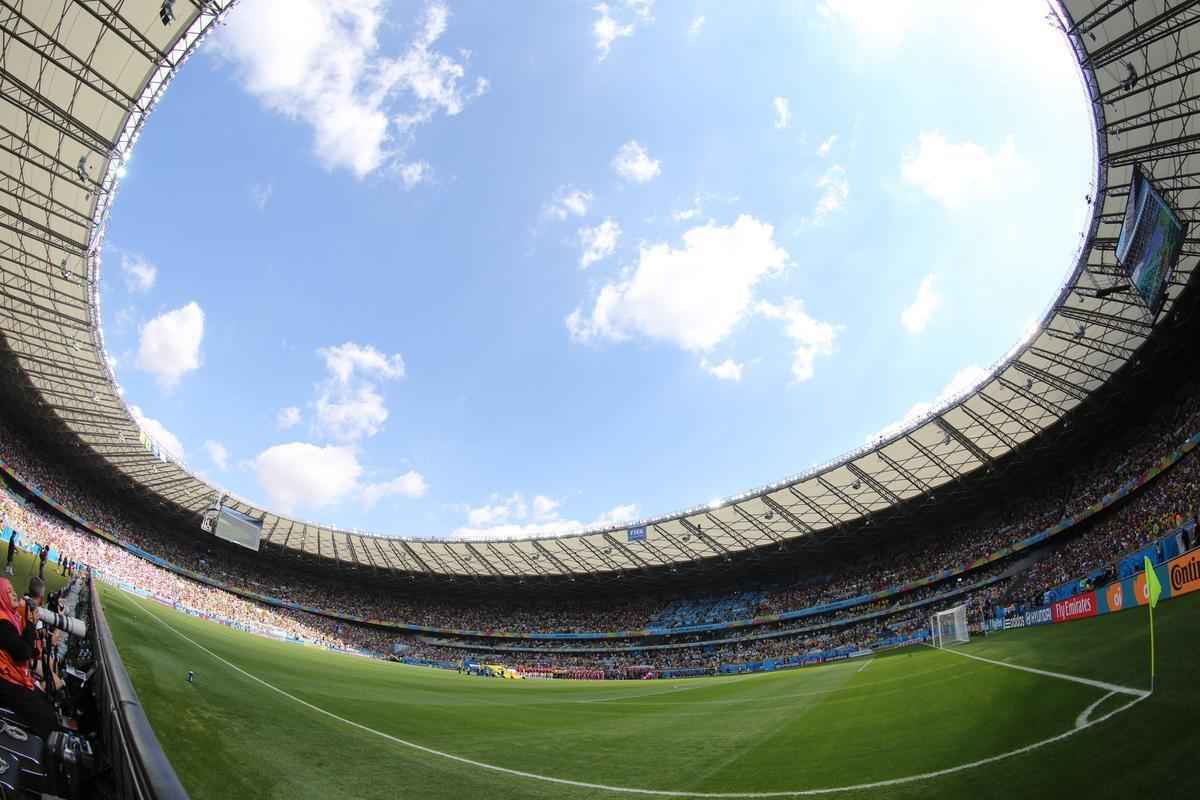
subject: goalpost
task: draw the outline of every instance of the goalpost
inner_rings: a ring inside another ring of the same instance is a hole
[[[960,605],[951,609],[934,614],[930,619],[931,633],[931,645],[938,648],[943,648],[959,642],[969,642],[969,632],[965,605]]]

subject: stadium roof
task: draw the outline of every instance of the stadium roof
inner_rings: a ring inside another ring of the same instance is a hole
[[[1191,278],[1200,251],[1194,234],[1188,238],[1163,311],[1156,319],[1132,292],[1114,254],[1134,164],[1140,164],[1188,222],[1200,203],[1200,133],[1191,117],[1200,102],[1200,2],[1189,0],[1168,7],[1160,0],[1080,0],[1065,3],[1056,15],[1077,56],[1094,117],[1096,173],[1087,191],[1092,213],[1065,283],[1038,325],[977,386],[901,430],[825,465],[723,501],[623,527],[552,538],[478,541],[379,537],[291,519],[233,497],[226,504],[264,521],[264,538],[275,545],[341,561],[408,572],[458,576],[545,576],[625,572],[728,555],[844,527],[987,467],[1065,417],[1135,355]],[[98,291],[104,222],[142,124],[176,71],[235,0],[43,0],[37,3],[0,0],[0,277],[0,321],[11,360],[35,389],[37,407],[63,424],[80,445],[150,498],[200,515],[220,492],[183,466],[160,457],[130,415],[105,359]],[[1012,258],[1043,257],[1014,250]]]

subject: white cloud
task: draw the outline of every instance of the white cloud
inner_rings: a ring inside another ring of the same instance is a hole
[[[637,334],[672,342],[689,351],[707,351],[728,336],[750,307],[755,286],[762,278],[783,270],[790,256],[774,240],[774,227],[743,214],[730,226],[711,224],[690,229],[682,235],[683,247],[677,250],[665,242],[641,247],[638,262],[630,273],[617,282],[606,284],[600,291],[588,316],[579,308],[565,320],[571,337],[581,342],[596,339],[623,340]]]
[[[270,200],[273,194],[273,186],[269,183],[255,183],[250,188],[250,195],[252,204],[260,211],[264,211]]]
[[[398,353],[389,356],[369,345],[347,342],[341,345],[319,349],[318,354],[324,361],[330,376],[318,387],[316,403],[316,420],[318,431],[337,441],[348,442],[376,435],[381,430],[389,415],[383,396],[374,380],[396,380],[405,377],[406,369],[402,356]]]
[[[842,166],[834,164],[816,181],[816,187],[821,191],[811,220],[814,225],[822,225],[828,217],[842,208],[847,200],[850,192],[845,170]]]
[[[256,478],[273,506],[283,513],[291,513],[299,509],[319,509],[334,504],[355,490],[363,470],[352,446],[322,446],[301,442],[292,442],[271,447],[259,454],[253,462]]]
[[[711,375],[721,380],[726,381],[740,382],[743,373],[744,367],[743,363],[736,362],[732,359],[727,359],[718,364],[711,364],[706,360],[702,360],[701,367]]]
[[[819,157],[824,158],[828,155],[836,143],[838,138],[838,134],[834,134],[821,142],[816,151]]]
[[[614,170],[619,176],[628,181],[638,183],[646,183],[652,180],[661,173],[660,161],[651,159],[645,147],[635,140],[631,140],[621,146],[611,162]]]
[[[620,24],[610,13],[610,6],[606,3],[600,3],[592,8],[599,15],[593,24],[593,35],[598,53],[598,60],[604,61],[608,56],[614,43],[617,39],[631,37],[636,29],[633,23]]]
[[[316,402],[316,418],[320,431],[329,437],[338,441],[348,442],[370,437],[380,432],[389,415],[383,396],[372,385],[366,384],[351,388],[336,385],[328,386],[319,395]]]
[[[543,215],[549,218],[560,220],[565,220],[569,216],[581,217],[587,214],[593,200],[592,193],[569,186],[564,186],[557,191],[552,201],[543,208]]]
[[[703,213],[703,202],[701,196],[695,196],[693,203],[689,208],[672,212],[672,219],[677,222],[688,221],[697,217]]]
[[[352,342],[346,342],[341,345],[318,349],[318,354],[324,361],[327,369],[338,382],[348,384],[357,374],[384,379],[396,379],[405,378],[406,368],[402,355],[398,353],[388,356],[370,345],[362,345]]]
[[[141,408],[136,405],[131,405],[128,409],[141,430],[151,437],[158,445],[177,461],[184,461],[186,453],[181,441],[176,435],[166,428],[164,424],[156,419],[145,416]]]
[[[219,442],[211,440],[204,441],[204,447],[212,462],[221,470],[227,470],[229,454],[227,448]]]
[[[792,115],[790,109],[790,102],[787,97],[777,96],[773,98],[773,106],[775,113],[775,129],[785,129],[791,126]]]
[[[850,29],[868,51],[887,51],[898,47],[904,40],[914,23],[918,10],[914,0],[886,0],[882,2],[875,0],[822,0],[818,12],[829,20],[842,23]]]
[[[199,305],[194,301],[181,308],[166,312],[150,321],[141,329],[136,364],[138,368],[155,375],[161,387],[167,390],[173,389],[184,375],[199,368],[201,363],[200,349],[204,333],[204,314]]]
[[[602,513],[592,525],[598,527],[616,525],[631,522],[637,519],[639,511],[637,504],[627,504],[616,506],[609,510]]]
[[[603,528],[624,524],[637,518],[639,508],[635,505],[620,505],[602,513],[596,519],[586,523],[558,515],[559,502],[539,494],[533,502],[533,520],[529,521],[529,513],[522,496],[518,493],[506,498],[494,497],[491,505],[467,509],[467,525],[454,530],[452,537],[459,539],[541,538],[559,536],[590,529]]]
[[[430,2],[414,38],[398,56],[381,54],[377,35],[385,23],[386,0],[259,0],[239,5],[213,40],[214,51],[234,65],[245,89],[272,110],[306,123],[313,129],[315,155],[329,169],[348,169],[360,178],[401,157],[417,126],[430,122],[437,114],[458,115],[469,100],[487,90],[487,80],[477,79],[473,87],[465,85],[465,53],[456,60],[434,49],[446,29],[449,13],[444,3]]]
[[[759,314],[768,319],[783,321],[785,325],[785,333],[795,344],[791,369],[794,382],[803,382],[813,378],[815,361],[818,356],[829,356],[833,354],[838,329],[831,323],[819,321],[808,315],[801,301],[795,298],[785,298],[781,305],[760,300],[756,308]]]
[[[693,18],[688,28],[688,35],[692,37],[698,36],[702,31],[705,25],[706,20],[705,16],[701,15]]]
[[[901,324],[909,334],[918,334],[924,330],[934,314],[941,306],[942,298],[936,287],[936,276],[931,273],[923,277],[919,285],[914,301],[902,311],[900,318]]]
[[[1028,180],[1031,174],[1030,166],[1017,154],[1013,137],[1008,137],[1002,146],[992,151],[974,142],[951,143],[938,131],[924,131],[919,134],[917,145],[905,154],[902,165],[902,176],[905,182],[921,190],[950,210],[961,209],[974,199],[1003,191]]]
[[[424,496],[428,489],[428,485],[423,475],[415,471],[410,471],[386,482],[370,484],[364,487],[360,493],[360,499],[367,510],[371,509],[383,498],[391,496],[398,496],[411,499],[416,499]]]
[[[300,423],[302,417],[299,407],[291,406],[280,409],[276,416],[276,425],[281,430],[286,430],[291,428]]]
[[[394,170],[405,189],[410,190],[423,183],[428,183],[432,181],[432,169],[429,163],[424,161],[413,162],[396,164]]]
[[[1045,0],[1006,0],[1002,4],[954,0],[821,0],[817,13],[837,29],[844,29],[856,39],[852,47],[843,49],[855,56],[870,59],[889,57],[902,46],[940,42],[951,36],[970,42],[981,63],[1000,64],[1007,62],[1032,77],[1031,87],[1045,88],[1053,83],[1085,98],[1077,89],[1078,73],[1066,38],[1049,20]],[[996,8],[1003,8],[1004,13],[996,14]]]
[[[504,523],[510,520],[518,520],[525,519],[528,514],[528,508],[523,496],[519,493],[514,493],[508,497],[502,498],[498,496],[494,496],[489,504],[477,507],[471,507],[467,509],[467,523],[473,527],[484,527]]]
[[[619,224],[609,217],[602,223],[594,227],[584,227],[579,229],[578,233],[582,250],[579,263],[580,269],[585,269],[592,264],[609,256],[615,251],[621,232]]]
[[[533,512],[535,517],[542,518],[554,516],[561,502],[543,495],[536,495],[533,501]]]
[[[593,37],[598,54],[598,61],[604,61],[610,53],[612,46],[618,39],[631,37],[640,25],[653,21],[653,12],[654,0],[623,0],[618,6],[611,6],[603,1],[592,7],[598,15],[592,26]]]
[[[959,395],[974,388],[987,377],[988,371],[977,365],[970,365],[958,371],[944,387],[934,401],[916,403],[908,411],[902,419],[885,427],[879,431],[867,437],[868,443],[890,436],[908,427],[908,426]]]
[[[128,290],[133,293],[144,293],[150,290],[155,284],[158,271],[157,267],[141,257],[121,253],[121,268],[125,276],[125,283]]]

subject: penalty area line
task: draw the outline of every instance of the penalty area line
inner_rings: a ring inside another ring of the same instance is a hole
[[[898,778],[846,786],[809,789],[754,792],[705,792],[649,789],[606,785],[554,777],[494,765],[441,751],[394,736],[338,715],[302,699],[245,670],[197,642],[149,610],[135,599],[134,606],[170,631],[241,675],[313,711],[361,731],[426,754],[497,773],[548,783],[615,793],[645,796],[689,798],[767,798],[816,796],[882,788],[923,781],[972,769],[1033,751],[1047,745],[1063,740],[1104,721],[1130,708],[1150,696],[1148,692],[1098,718],[1060,734],[1007,752],[940,770]]]

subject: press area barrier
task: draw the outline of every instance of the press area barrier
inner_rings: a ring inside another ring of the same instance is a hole
[[[89,581],[90,605],[89,636],[95,660],[93,689],[99,714],[100,745],[103,750],[102,762],[105,767],[103,796],[125,800],[188,800],[188,796],[160,745],[135,691],[116,646],[105,616],[96,582]]]

